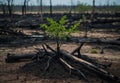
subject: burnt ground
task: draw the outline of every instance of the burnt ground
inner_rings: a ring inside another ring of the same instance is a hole
[[[22,54],[27,53],[31,53],[36,52],[36,48],[41,48],[41,43],[44,41],[38,38],[30,38],[26,39],[26,38],[15,37],[13,38],[12,36],[12,40],[9,40],[9,38],[5,38],[3,35],[3,37],[0,35],[4,40],[1,42],[0,43],[0,83],[88,83],[83,79],[78,78],[76,75],[70,75],[68,70],[67,72],[64,67],[55,60],[52,60],[51,64],[50,62],[50,67],[47,72],[44,72],[45,66],[46,68],[48,58],[47,57],[42,59],[38,62],[34,61],[25,61],[13,63],[7,63],[6,64],[5,59],[8,53]],[[119,63],[120,57],[120,46],[112,45],[101,44],[97,44],[93,43],[94,44],[86,44],[82,47],[81,52],[83,54],[88,55],[88,56],[97,60],[104,64],[108,63],[112,63],[112,65],[110,68],[106,69],[108,71],[114,75],[120,77],[120,61]],[[13,26],[16,24],[17,24],[19,28],[21,25],[20,31],[23,31],[24,34],[31,35],[41,33],[41,31],[37,29],[35,31],[34,29],[38,27],[41,22],[39,15],[38,17],[30,16],[21,17],[19,16],[12,18],[12,20],[8,19],[8,17],[5,17],[1,16],[2,20],[1,18],[0,24],[3,26],[0,26],[2,28],[15,27],[13,28],[20,29]],[[93,25],[91,31],[88,33],[88,37],[106,39],[113,40],[119,38],[120,38],[119,27],[119,22],[115,22],[113,23],[107,23],[97,24],[95,23],[94,27]],[[63,42],[61,48],[66,50],[70,52],[76,48],[79,44],[74,42],[66,41],[68,42]],[[85,75],[88,77],[89,83],[104,83],[102,82],[104,81],[96,76]],[[71,24],[75,21],[73,20],[81,20],[78,17],[73,19],[72,16],[69,16],[70,20],[69,18],[70,24],[68,21],[68,25]],[[84,31],[79,32],[81,33],[74,33],[73,36],[78,37],[83,37],[84,35]],[[46,41],[48,44],[54,48],[55,48],[55,42],[53,41]],[[104,54],[100,54],[101,48],[104,47],[108,47],[104,50]],[[56,14],[59,16],[53,15],[57,17],[54,18],[56,18],[60,17],[60,14]],[[118,26],[114,26],[115,30],[111,30],[113,29],[113,25],[117,25]],[[93,29],[96,28],[96,31],[92,29]],[[117,32],[112,32],[112,31],[116,31]],[[32,29],[28,29],[28,27],[30,28]],[[48,17],[47,15],[45,18]]]
[[[70,75],[68,71],[65,70],[63,66],[60,65],[57,61],[53,60],[50,65],[50,67],[47,72],[44,72],[44,68],[46,67],[46,63],[47,57],[43,59],[42,58],[39,62],[33,61],[25,61],[13,63],[6,63],[5,60],[7,53],[13,53],[18,54],[31,53],[36,52],[35,48],[41,48],[41,41],[36,43],[29,43],[32,42],[32,41],[28,39],[23,41],[25,41],[28,43],[24,44],[20,43],[15,43],[23,40],[19,38],[17,40],[10,44],[0,44],[0,83],[88,83],[84,80],[79,78],[75,75]],[[108,71],[114,75],[120,77],[120,46],[116,46],[103,44],[86,44],[82,47],[81,52],[81,53],[87,55],[92,58],[94,58],[101,62],[102,63],[112,63],[112,65],[110,68],[106,69]],[[114,39],[120,38],[120,36],[118,33],[112,32],[103,32],[91,31],[88,33],[89,37],[99,38]],[[78,45],[78,43],[72,42],[64,42],[61,48],[67,50],[67,51],[71,51],[75,49]],[[95,76],[89,76],[88,74],[89,83],[100,83],[104,82],[99,78]],[[28,30],[24,30],[24,33],[29,34],[31,34],[31,32],[38,32],[40,31]],[[105,52],[102,54],[100,54],[101,48],[102,47],[104,47],[105,46],[109,47],[103,51]],[[54,48],[55,48],[55,43],[51,41],[47,42],[49,41],[46,42]],[[81,33],[76,33],[72,35],[76,36],[83,36],[84,32],[79,32]],[[93,51],[94,50],[96,51]]]

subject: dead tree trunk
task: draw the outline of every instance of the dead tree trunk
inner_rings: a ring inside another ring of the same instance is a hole
[[[33,60],[37,59],[38,60],[40,58],[44,57],[45,54],[47,54],[49,53],[47,53],[42,49],[37,49],[38,52],[37,53],[33,53],[23,54],[9,54],[8,52],[7,57],[5,61],[9,63],[14,62],[20,61],[23,60]],[[51,54],[50,52],[49,55],[50,54]]]
[[[23,15],[26,15],[26,6],[27,0],[24,1],[23,10]]]
[[[95,11],[95,0],[93,0],[93,3],[91,16],[91,21],[94,21],[94,17]]]
[[[8,12],[9,16],[11,16],[13,12],[13,0],[7,0],[7,4]]]
[[[71,4],[69,13],[71,14],[72,12],[73,0],[71,0]]]
[[[52,0],[50,0],[50,15],[52,18],[52,12],[53,14],[52,7]]]
[[[18,55],[12,54],[8,54],[6,60],[5,61],[9,63],[12,62],[14,62],[22,60],[33,59],[31,58],[35,56],[35,53],[30,53],[32,54],[26,54]]]
[[[6,13],[6,4],[1,3],[3,4],[1,4],[3,15],[7,14]]]
[[[31,0],[24,0],[24,2],[22,8],[22,15],[25,15],[27,10],[27,3]]]
[[[40,0],[40,9],[41,21],[43,21],[43,9],[42,0]]]

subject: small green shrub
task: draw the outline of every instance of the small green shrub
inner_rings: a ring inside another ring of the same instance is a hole
[[[82,3],[78,2],[77,9],[77,11],[81,12],[90,11],[92,10],[92,7],[91,6],[84,3]]]
[[[58,21],[56,21],[51,18],[47,18],[47,20],[49,24],[43,24],[39,26],[43,28],[44,28],[46,33],[47,33],[47,35],[55,39],[56,40],[57,48],[57,55],[59,55],[60,45],[60,40],[65,39],[71,35],[71,33],[73,33],[77,31],[78,31],[77,28],[80,24],[80,22],[78,22],[74,24],[70,27],[69,28],[68,30],[65,26],[66,20],[67,22],[67,18],[68,17],[64,16]]]
[[[68,30],[65,26],[66,20],[67,22],[67,18],[68,17],[64,16],[58,21],[56,21],[51,18],[47,18],[47,20],[49,24],[44,24],[40,25],[41,27],[45,29],[45,31],[47,34],[48,35],[53,38],[60,40],[60,39],[64,39],[69,36],[71,35],[69,34],[76,32],[77,30],[77,28],[80,24],[80,22],[75,23],[75,24],[70,27],[69,28]]]
[[[97,49],[93,49],[89,52],[92,53],[97,54],[98,52],[98,50]]]

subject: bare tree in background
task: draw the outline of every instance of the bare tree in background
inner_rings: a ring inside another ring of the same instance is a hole
[[[42,4],[42,0],[40,0],[40,6],[41,16],[42,14],[43,9],[42,6],[43,8]]]
[[[110,4],[110,0],[107,0],[107,5],[108,11],[109,13],[110,6],[109,2]]]
[[[42,22],[43,20],[43,0],[37,0],[37,4],[38,2],[40,6],[39,5],[40,10],[41,11],[37,13],[40,13]]]
[[[38,13],[42,14],[43,8],[42,0],[37,0],[37,2],[39,6],[40,11]]]
[[[31,0],[24,0],[22,8],[22,15],[25,15],[27,10],[27,8],[28,2]]]
[[[3,1],[0,1],[0,5],[4,16],[6,13],[6,4],[5,0],[1,0]]]
[[[24,3],[22,7],[22,15],[26,14],[25,13],[26,1],[27,0],[24,0]]]
[[[72,12],[73,0],[71,0],[71,4],[69,13],[71,14]]]
[[[31,2],[30,4],[30,12],[32,13],[33,8],[33,4]]]
[[[29,7],[28,6],[30,0],[27,0],[26,4],[26,8],[25,13],[26,13]]]
[[[52,0],[50,0],[50,15],[52,18]]]
[[[15,0],[6,0],[7,2],[8,14],[11,16],[13,13],[13,1]]]
[[[93,4],[91,17],[91,21],[95,20],[94,19],[95,9],[95,0],[93,0]]]

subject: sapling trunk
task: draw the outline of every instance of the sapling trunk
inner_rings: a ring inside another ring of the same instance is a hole
[[[56,38],[57,48],[57,55],[56,53],[57,57],[60,57],[60,46],[59,41],[59,37]]]

